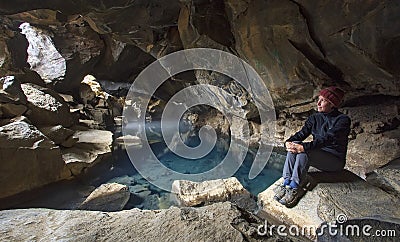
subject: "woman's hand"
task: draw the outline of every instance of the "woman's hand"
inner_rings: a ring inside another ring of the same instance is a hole
[[[285,146],[287,151],[293,153],[297,153],[295,149],[294,148],[293,144],[295,143],[291,142],[285,142]]]
[[[285,142],[286,150],[292,153],[300,153],[304,152],[304,149],[303,145],[292,142],[286,142],[286,144]]]

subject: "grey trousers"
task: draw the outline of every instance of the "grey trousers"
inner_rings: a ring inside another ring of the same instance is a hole
[[[314,150],[308,153],[300,153],[296,154],[289,152],[287,154],[284,166],[282,175],[284,179],[288,179],[291,181],[295,181],[298,185],[304,179],[307,173],[309,166],[312,166],[322,171],[332,172],[335,171],[340,171],[344,168],[345,164],[345,160],[339,158],[328,152],[318,149],[319,150]]]

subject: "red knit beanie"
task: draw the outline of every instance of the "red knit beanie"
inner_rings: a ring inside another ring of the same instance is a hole
[[[325,98],[330,102],[336,107],[338,107],[341,103],[343,99],[344,95],[344,91],[338,87],[332,86],[321,90],[319,93],[319,95],[323,96]]]

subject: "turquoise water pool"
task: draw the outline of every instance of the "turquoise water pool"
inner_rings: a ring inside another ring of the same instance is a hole
[[[124,149],[116,149],[111,156],[96,166],[91,168],[84,174],[71,181],[64,181],[55,183],[28,193],[22,194],[18,196],[13,200],[4,201],[1,205],[1,209],[12,208],[22,208],[41,207],[59,209],[76,209],[83,200],[97,187],[104,183],[115,182],[129,186],[131,193],[131,197],[124,209],[138,208],[145,209],[155,209],[166,208],[175,204],[169,199],[170,193],[160,189],[150,183],[139,174],[135,169]],[[226,151],[214,148],[209,154],[202,158],[194,160],[189,160],[179,157],[172,153],[166,150],[166,146],[161,142],[152,144],[152,151],[158,155],[161,162],[170,169],[180,172],[188,174],[200,173],[211,169],[219,163],[226,153]],[[284,160],[284,155],[276,152],[273,152],[267,165],[261,173],[254,179],[250,180],[248,176],[253,159],[253,155],[248,153],[243,163],[234,175],[241,183],[245,188],[255,195],[264,190],[276,181],[281,175],[281,166]]]

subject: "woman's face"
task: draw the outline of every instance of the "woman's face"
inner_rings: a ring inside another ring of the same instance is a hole
[[[317,106],[318,112],[322,112],[329,113],[331,110],[332,112],[333,107],[334,107],[332,103],[330,103],[327,99],[320,95],[317,102]]]

